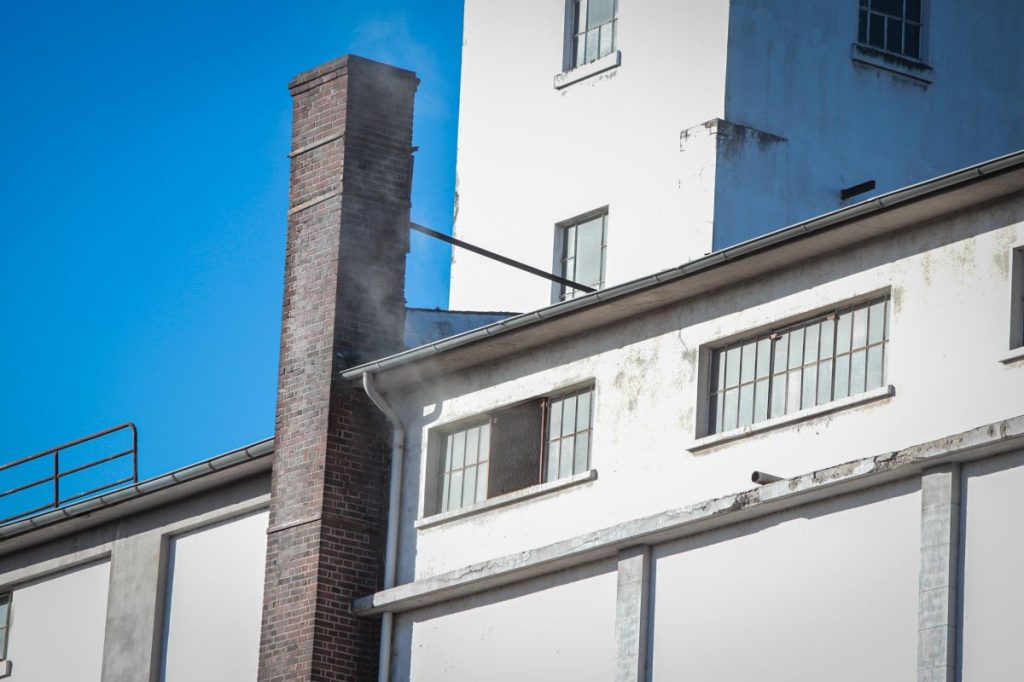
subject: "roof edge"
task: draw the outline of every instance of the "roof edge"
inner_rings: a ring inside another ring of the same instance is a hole
[[[389,370],[498,335],[506,333],[582,310],[604,302],[632,295],[651,288],[721,266],[733,260],[770,249],[811,234],[878,213],[1015,169],[1024,168],[1024,149],[895,190],[837,210],[768,233],[659,272],[494,323],[340,371],[345,380],[358,380],[364,374]]]
[[[8,539],[73,518],[79,517],[164,490],[254,461],[266,458],[269,467],[269,457],[274,451],[274,438],[268,438],[251,444],[134,484],[124,487],[0,527],[0,544]]]

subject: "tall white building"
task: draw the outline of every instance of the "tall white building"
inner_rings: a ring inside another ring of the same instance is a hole
[[[1024,73],[1024,47],[1015,37],[1024,20],[1024,4],[995,0],[962,3],[951,0],[691,0],[526,0],[514,3],[466,0],[454,236],[588,285],[621,283],[865,199],[1024,147]],[[561,288],[512,270],[495,268],[483,257],[457,249],[452,257],[451,309],[533,310],[560,298]]]

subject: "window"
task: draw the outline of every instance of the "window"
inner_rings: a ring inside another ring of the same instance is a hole
[[[497,411],[442,434],[440,438],[436,513],[454,510],[540,483],[569,477],[588,470],[592,427],[593,387],[586,387],[531,401]]]
[[[889,297],[885,296],[790,326],[784,329],[741,340],[711,352],[709,419],[709,433],[718,433],[764,421],[882,387],[886,380],[886,360],[889,331],[888,318]]]
[[[858,31],[858,42],[891,53],[919,60],[921,56],[922,0],[860,0]]]
[[[595,61],[615,51],[616,44],[618,0],[571,0],[572,6],[570,31],[571,39],[570,61],[569,68],[575,68]]]
[[[561,276],[574,282],[597,289],[604,285],[604,268],[607,243],[607,209],[558,225],[560,262],[559,269]],[[563,285],[558,293],[558,300],[567,300],[586,293]]]
[[[1011,349],[1024,347],[1024,247],[1015,249],[1012,253],[1011,262],[1011,332],[1010,345]]]
[[[11,593],[0,593],[0,660],[5,660],[7,657],[7,647],[10,619]]]

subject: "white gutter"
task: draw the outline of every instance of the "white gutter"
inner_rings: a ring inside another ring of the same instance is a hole
[[[381,411],[393,426],[389,499],[384,569],[384,589],[391,589],[395,586],[398,537],[398,525],[400,513],[401,485],[405,445],[405,429],[399,417],[375,387],[372,372],[364,372],[362,376],[363,388],[371,400]],[[392,641],[393,617],[392,612],[385,612],[382,617],[381,627],[378,682],[389,682]]]

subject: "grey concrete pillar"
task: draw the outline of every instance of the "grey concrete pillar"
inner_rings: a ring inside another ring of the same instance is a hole
[[[166,587],[165,576],[167,545],[164,537],[157,533],[143,533],[114,541],[112,546],[104,649],[101,678],[103,682],[150,682],[158,679],[161,652],[163,608]]]
[[[650,573],[651,555],[649,546],[635,546],[619,552],[618,569],[616,621],[617,661],[616,682],[643,682],[646,678],[646,671],[650,590]]]
[[[919,584],[918,648],[918,682],[955,682],[958,608],[958,564],[959,560],[961,479],[959,464],[952,464],[928,470],[922,474],[921,561]]]

